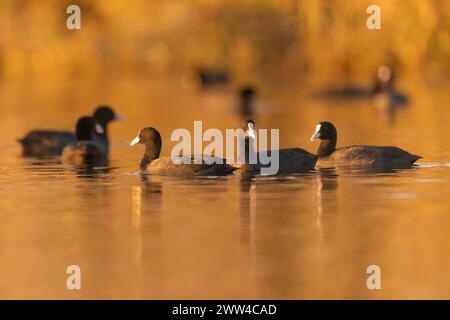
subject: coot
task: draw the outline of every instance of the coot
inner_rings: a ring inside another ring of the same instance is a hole
[[[321,141],[317,153],[319,157],[316,167],[355,167],[378,168],[404,168],[412,166],[421,157],[410,153],[394,146],[377,146],[355,145],[340,148],[336,149],[337,137],[337,131],[334,125],[329,122],[325,121],[317,124],[316,129],[311,138],[312,141],[318,139]]]
[[[144,154],[140,164],[140,169],[151,174],[162,175],[198,176],[216,176],[229,174],[235,170],[235,168],[225,163],[225,160],[220,158],[208,156],[203,156],[203,159],[200,164],[194,163],[194,156],[184,157],[179,156],[175,157],[160,157],[160,154],[162,146],[162,140],[160,134],[155,128],[148,127],[140,130],[138,136],[129,144],[132,146],[138,144],[143,144],[145,148]]]

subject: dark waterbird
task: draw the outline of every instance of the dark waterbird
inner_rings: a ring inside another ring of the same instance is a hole
[[[107,157],[104,147],[100,142],[93,140],[94,131],[97,132],[95,128],[97,124],[93,117],[83,116],[77,122],[75,131],[76,141],[69,144],[64,148],[62,155],[63,160],[75,164],[92,164],[106,161]],[[99,127],[97,130],[101,130]]]
[[[40,157],[47,156],[58,156],[62,154],[64,147],[71,143],[76,142],[76,138],[74,133],[69,131],[41,130],[33,130],[17,141],[22,145],[22,152],[23,156],[36,156]],[[111,107],[106,105],[101,105],[95,110],[94,115],[95,120],[98,125],[97,129],[101,129],[102,133],[100,133],[100,130],[96,130],[93,135],[93,140],[97,141],[101,146],[106,154],[109,150],[109,142],[107,132],[107,127],[110,122],[114,120],[122,121],[123,119],[115,113]]]
[[[249,163],[251,162],[250,150],[253,150],[253,144],[256,138],[257,133],[255,128],[255,124],[253,120],[249,119],[242,122],[242,128],[244,131],[244,141],[245,153],[244,155],[245,163],[237,166],[240,173],[259,172],[264,167],[269,167],[269,164],[264,164],[260,161],[262,153],[267,153],[267,157],[271,157],[272,161],[277,161],[276,157],[272,157],[273,153],[278,151],[278,174],[286,174],[306,172],[314,169],[317,160],[317,156],[301,148],[290,148],[284,149],[263,151],[256,153],[256,164]]]
[[[162,140],[160,134],[155,128],[148,127],[140,130],[138,136],[129,144],[132,146],[138,144],[143,144],[145,148],[144,154],[140,164],[140,169],[145,172],[158,175],[200,176],[216,176],[229,174],[235,170],[235,168],[225,163],[226,161],[221,158],[203,155],[201,158],[201,163],[194,163],[194,160],[200,160],[196,157],[192,156],[182,157],[183,156],[170,157],[160,157],[160,154],[162,146]]]
[[[321,141],[317,153],[319,157],[316,167],[349,167],[372,168],[405,168],[410,167],[421,157],[410,153],[394,146],[376,146],[356,145],[344,147],[336,149],[337,137],[337,130],[333,124],[325,121],[317,124],[316,129],[311,138],[312,141],[318,139]]]
[[[239,110],[241,114],[241,116],[246,117],[252,116],[254,112],[253,107],[254,109],[254,103],[255,97],[257,93],[255,89],[251,86],[243,86],[239,91],[239,97],[240,101]]]
[[[371,94],[371,100],[373,105],[382,112],[387,115],[392,117],[395,110],[399,107],[404,106],[408,104],[409,100],[407,96],[395,90],[394,83],[394,75],[393,70],[389,67],[384,65],[379,67],[377,71],[374,85]]]
[[[371,86],[366,86],[350,84],[328,88],[325,89],[317,93],[319,97],[345,101],[370,99],[375,106],[380,109],[386,109],[406,105],[408,102],[408,97],[395,89],[394,84],[394,72],[388,65],[381,65],[376,72],[375,78]]]
[[[211,87],[224,86],[230,83],[230,77],[228,71],[223,69],[206,68],[202,67],[197,67],[195,71],[198,81],[200,87],[205,89]]]
[[[343,100],[347,101],[352,100],[367,99],[370,95],[371,91],[366,87],[355,85],[346,85],[348,86],[328,88],[315,94],[319,97],[328,99]]]

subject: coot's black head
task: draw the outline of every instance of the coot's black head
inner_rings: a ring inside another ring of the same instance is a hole
[[[315,132],[314,133],[311,138],[311,142],[318,139],[323,140],[336,140],[337,136],[337,131],[334,125],[330,122],[325,121],[323,122],[319,122],[316,126]]]
[[[105,126],[110,122],[114,120],[120,121],[124,121],[123,120],[119,115],[117,115],[111,107],[107,105],[102,105],[98,106],[94,113],[94,117],[97,123],[104,127]]]
[[[241,88],[239,92],[240,98],[240,112],[243,117],[247,117],[252,116],[254,99],[256,95],[256,92],[254,88],[250,86],[246,86]]]
[[[256,94],[256,90],[253,87],[249,86],[245,86],[240,89],[240,96],[244,99],[249,99],[253,98]]]
[[[83,141],[92,140],[92,135],[94,131],[95,125],[95,121],[92,117],[84,116],[78,120],[78,121],[76,125],[76,137],[77,141]]]
[[[246,137],[250,137],[253,139],[257,138],[256,137],[256,133],[255,124],[253,120],[249,119],[242,121],[242,129],[244,130],[245,134]]]
[[[141,129],[138,135],[130,144],[132,146],[138,144],[143,144],[147,146],[149,145],[153,145],[157,147],[161,148],[162,144],[162,140],[160,134],[156,129],[151,127],[149,127]]]
[[[132,146],[138,144],[145,144],[145,152],[140,164],[141,169],[145,169],[153,160],[159,158],[162,145],[162,140],[160,134],[156,129],[151,127],[147,127],[140,130],[138,136],[129,144]]]
[[[317,153],[320,156],[327,156],[331,154],[335,150],[337,141],[337,131],[334,125],[330,122],[325,121],[323,122],[319,122],[316,126],[315,131],[311,138],[311,142],[318,139],[321,140]]]

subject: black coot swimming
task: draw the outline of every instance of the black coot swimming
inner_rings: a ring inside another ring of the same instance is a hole
[[[370,87],[359,85],[354,85],[350,84],[328,88],[320,91],[316,94],[319,97],[332,99],[338,101],[345,101],[371,99],[372,103],[379,109],[385,110],[385,109],[402,106],[406,105],[409,101],[408,97],[404,94],[396,90],[394,86],[394,72],[388,65],[381,65],[377,70],[373,83]]]
[[[314,169],[318,157],[315,155],[301,148],[286,148],[288,149],[271,150],[267,151],[267,155],[271,157],[274,151],[278,151],[278,174],[300,173]],[[256,159],[255,164],[250,163],[251,158],[250,153],[250,149],[253,148],[253,144],[256,138],[255,122],[250,119],[242,122],[242,128],[245,133],[244,137],[245,151],[245,164],[237,165],[239,169],[238,172],[246,173],[251,172],[258,172],[264,167],[268,167],[271,165],[262,164],[260,160],[262,153],[266,153],[266,151],[258,152],[256,155]]]
[[[409,100],[407,96],[395,90],[394,83],[394,74],[391,68],[387,66],[383,65],[378,68],[376,75],[375,82],[371,94],[372,103],[381,111],[390,111],[394,108],[408,104]]]
[[[374,168],[405,168],[410,167],[421,157],[410,153],[394,146],[376,146],[356,145],[344,147],[336,149],[337,137],[337,130],[333,124],[325,121],[317,124],[315,131],[310,140],[320,139],[320,144],[317,153],[319,157],[316,167],[351,167]]]
[[[75,164],[93,164],[106,161],[107,155],[103,146],[98,141],[94,141],[93,138],[96,122],[93,117],[83,116],[78,121],[76,125],[76,142],[69,143],[64,149],[62,155],[63,161]]]
[[[138,136],[129,145],[143,144],[145,148],[144,154],[140,164],[140,168],[142,171],[157,175],[199,176],[214,176],[225,175],[233,172],[235,168],[225,163],[226,161],[220,158],[208,156],[203,156],[203,160],[198,164],[194,163],[194,156],[184,157],[160,157],[160,154],[162,146],[162,140],[160,134],[155,128],[148,127],[140,130]],[[212,163],[214,159],[216,163]]]
[[[107,106],[100,106],[95,110],[93,117],[95,120],[97,126],[98,124],[100,128],[96,128],[101,130],[94,130],[93,140],[97,142],[103,149],[103,151],[108,155],[109,151],[108,124],[115,120],[121,122],[125,121],[122,117],[115,113],[111,107]]]
[[[65,146],[76,141],[75,133],[68,131],[40,130],[33,130],[22,138],[18,140],[22,147],[22,152],[23,156],[60,156]],[[99,142],[106,153],[109,151],[109,144],[107,132],[107,124],[113,120],[123,121],[123,119],[115,113],[111,107],[106,105],[101,105],[95,110],[94,115],[95,120],[102,129],[103,133],[94,132],[94,140]]]
[[[222,86],[228,85],[230,81],[230,77],[228,71],[224,69],[216,69],[212,68],[198,67],[195,71],[198,81],[199,86],[204,89],[213,87]]]

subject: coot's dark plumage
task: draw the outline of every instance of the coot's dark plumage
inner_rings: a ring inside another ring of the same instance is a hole
[[[93,117],[86,117],[86,116],[79,119],[76,125],[76,142],[68,144],[64,149],[62,156],[64,161],[70,162],[76,164],[87,164],[105,161],[107,157],[103,146],[99,143],[93,140],[93,135],[96,123]]]
[[[316,94],[318,96],[322,98],[342,100],[352,100],[367,99],[371,91],[366,87],[358,86],[349,84],[345,86],[339,87],[328,88],[321,91]]]
[[[279,167],[278,174],[286,174],[303,172],[314,169],[317,160],[317,156],[301,148],[289,148],[278,150],[279,160]],[[256,137],[256,133],[254,121],[250,119],[243,121],[242,128],[245,133],[244,141],[245,147],[245,164],[237,165],[239,172],[260,172],[261,168],[271,166],[260,163],[261,155],[267,151],[258,152],[256,155],[257,159],[255,164],[251,164],[250,148],[253,148],[253,142]],[[266,154],[270,157],[274,151],[270,150]]]
[[[344,85],[340,87],[336,87],[328,88],[317,93],[317,96],[324,98],[329,98],[339,100],[360,100],[370,98],[373,104],[378,108],[384,110],[389,108],[402,106],[408,103],[408,97],[400,92],[396,91],[394,87],[394,74],[390,66],[382,65],[377,70],[375,78],[372,86],[368,87],[353,85]]]
[[[318,167],[336,167],[340,166],[345,167],[387,168],[404,168],[412,166],[421,157],[405,151],[397,147],[389,146],[372,146],[358,145],[343,147],[336,150],[337,136],[337,131],[334,125],[329,122],[320,122],[316,127],[315,132],[311,138],[311,140],[321,139],[317,154],[319,158],[316,165]]]
[[[33,130],[22,138],[17,140],[22,144],[22,152],[23,156],[59,156],[66,145],[76,142],[76,138],[74,133],[69,131],[39,130]],[[114,113],[111,107],[104,105],[100,105],[94,113],[94,117],[97,123],[102,129],[103,133],[94,132],[93,138],[100,144],[106,153],[109,151],[109,143],[107,133],[107,126],[110,121],[115,120],[121,120],[121,117]]]
[[[75,134],[71,132],[57,131],[33,130],[26,135],[17,141],[22,144],[22,152],[23,156],[56,156],[61,155],[62,151],[66,145],[75,142]]]
[[[145,150],[140,165],[141,170],[152,174],[161,175],[199,176],[212,176],[225,175],[233,172],[235,168],[226,164],[224,159],[208,156],[203,156],[203,160],[208,158],[208,162],[202,160],[202,164],[194,164],[194,157],[160,157],[160,153],[162,146],[162,140],[159,132],[155,129],[151,127],[147,127],[140,130],[139,134],[129,145],[141,144],[145,144]],[[216,160],[216,163],[212,163],[212,160]]]
[[[205,88],[219,86],[223,86],[228,84],[230,80],[230,77],[227,71],[228,70],[220,69],[206,68],[200,67],[195,70],[197,75],[199,84],[201,88]]]
[[[95,112],[93,116],[97,124],[101,127],[95,130],[93,136],[93,140],[99,144],[103,149],[103,150],[107,155],[109,152],[108,125],[108,124],[115,120],[119,121],[123,121],[123,118],[115,113],[113,109],[109,106],[104,105],[98,107]]]

